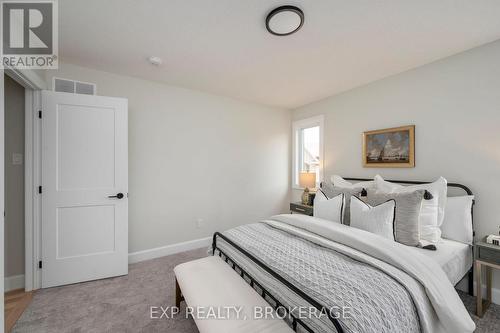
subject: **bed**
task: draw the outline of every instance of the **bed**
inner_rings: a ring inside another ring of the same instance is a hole
[[[441,239],[437,246],[437,251],[430,251],[419,248],[409,248],[413,251],[421,253],[437,262],[446,274],[450,281],[455,287],[467,274],[472,274],[473,260],[473,247],[470,245],[455,241],[446,239]],[[472,294],[471,289],[468,293]]]
[[[279,312],[296,332],[472,332],[475,326],[453,287],[467,274],[472,274],[472,248],[464,244],[444,239],[440,241],[437,251],[424,250],[392,242],[365,231],[307,216],[283,214],[254,224],[241,226],[222,233],[216,232],[213,237],[212,254],[220,256],[274,308]],[[471,194],[469,189],[459,184],[448,184],[448,186],[461,189]],[[396,181],[405,184],[420,184],[424,182]],[[345,178],[360,181],[365,179]]]

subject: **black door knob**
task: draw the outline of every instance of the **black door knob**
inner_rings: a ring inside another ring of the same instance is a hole
[[[122,193],[117,193],[116,195],[112,196],[108,196],[108,198],[115,198],[120,199],[124,198],[124,194]]]

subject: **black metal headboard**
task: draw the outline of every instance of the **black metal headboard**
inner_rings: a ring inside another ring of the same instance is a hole
[[[433,182],[417,181],[413,181],[393,180],[386,180],[386,181],[394,183],[403,184],[414,185],[429,184]],[[462,184],[456,183],[448,183],[447,186],[450,187],[459,188],[463,190],[469,195],[473,195],[472,191],[466,186]],[[345,180],[352,181],[371,181],[374,179],[356,178],[344,178]]]
[[[406,180],[386,180],[386,181],[394,183],[412,185],[413,185],[429,184],[433,182]],[[473,195],[473,192],[466,186],[462,184],[456,183],[447,183],[447,186],[450,187],[457,188],[461,189],[467,193],[467,195]],[[349,177],[347,178],[342,178],[349,181],[371,181],[374,179]],[[471,209],[473,236],[475,236],[474,226],[473,211],[473,207],[475,203],[475,200],[473,200],[472,208]],[[320,187],[322,187],[322,183],[320,183]]]
[[[468,275],[468,289],[469,295],[473,296],[474,289],[473,284],[474,277],[473,266],[466,275]],[[430,184],[431,182],[420,181],[386,180],[386,181],[394,183],[412,185]],[[461,189],[467,193],[467,195],[473,195],[473,192],[466,186],[462,184],[456,183],[447,183],[448,188],[449,187],[457,188]],[[372,179],[350,177],[343,179],[350,181],[372,181]],[[474,224],[473,208],[475,203],[475,200],[472,201],[471,214],[472,227],[473,233],[473,237],[475,237]],[[320,183],[320,187],[322,187],[323,183]],[[471,249],[473,252],[473,247]],[[474,252],[473,255],[474,258]]]

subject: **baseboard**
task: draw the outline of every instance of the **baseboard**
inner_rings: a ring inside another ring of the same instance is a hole
[[[494,288],[492,288],[492,303],[499,304],[500,306],[500,289]],[[486,295],[486,287],[484,284],[482,287],[482,296],[483,300],[485,299]],[[474,293],[476,296],[475,287],[476,289],[476,284],[474,281]]]
[[[500,305],[500,289],[494,288],[492,288],[492,303],[494,303]],[[484,289],[484,294],[486,291],[484,287]]]
[[[128,258],[129,263],[134,263],[161,257],[178,253],[203,247],[208,247],[212,241],[212,237],[203,238],[184,242],[151,249],[129,253]]]
[[[500,289],[494,288],[492,288],[492,303],[499,304],[500,306]],[[465,292],[468,292],[468,283],[467,278],[465,278],[455,287],[458,289]],[[483,283],[482,290],[483,299],[485,299],[486,295],[486,287]],[[474,280],[474,295],[476,295],[476,283]]]
[[[5,292],[11,291],[12,290],[24,288],[25,284],[25,278],[24,274],[20,275],[19,275],[7,277],[4,278],[4,288]]]
[[[494,288],[492,288],[492,303],[499,304],[500,306],[500,289]],[[486,295],[486,287],[484,284],[482,287],[482,296],[483,300],[485,299]],[[474,289],[475,291],[476,285],[476,284],[474,281]],[[475,296],[476,294],[476,292],[474,291]]]

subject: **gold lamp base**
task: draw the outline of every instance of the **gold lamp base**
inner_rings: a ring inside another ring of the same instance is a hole
[[[304,190],[304,191],[301,197],[301,201],[303,205],[309,205],[309,196],[310,192],[309,188],[306,187]]]

